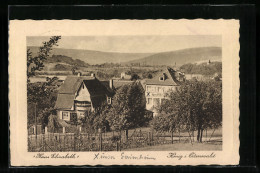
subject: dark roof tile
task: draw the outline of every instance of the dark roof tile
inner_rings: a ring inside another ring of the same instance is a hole
[[[56,109],[71,109],[73,105],[74,101],[74,99],[75,95],[73,94],[58,94],[57,100],[55,106]]]
[[[94,77],[86,76],[79,76],[81,77],[75,76],[68,76],[62,85],[59,90],[59,94],[60,93],[74,94],[78,89],[83,80],[91,80],[95,79]]]
[[[147,84],[154,85],[169,85],[174,86],[179,85],[182,83],[176,79],[176,76],[177,72],[171,68],[170,67],[166,67],[168,68],[161,73],[157,75],[153,78],[151,79],[147,79],[145,83]],[[158,79],[164,74],[165,76],[165,80],[161,81]]]

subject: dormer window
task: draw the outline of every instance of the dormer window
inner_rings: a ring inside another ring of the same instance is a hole
[[[110,104],[112,103],[112,98],[111,97],[107,97],[107,103]]]
[[[159,77],[160,82],[161,81],[164,81],[165,77],[164,79],[164,76],[163,76]]]
[[[162,76],[159,77],[159,81],[165,81],[166,77],[166,74],[164,73],[163,72]]]

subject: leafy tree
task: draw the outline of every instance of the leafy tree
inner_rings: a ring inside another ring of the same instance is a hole
[[[175,130],[176,120],[175,120],[173,115],[171,114],[161,114],[158,116],[154,117],[152,121],[151,122],[151,126],[152,126],[154,130],[161,132],[165,132],[165,131],[169,132],[173,132]]]
[[[107,120],[112,130],[127,130],[130,128],[138,127],[138,126],[142,125],[145,113],[145,103],[144,92],[140,83],[136,82],[130,85],[125,85],[121,87],[113,98],[111,108],[107,114]]]
[[[134,81],[132,80],[136,80],[140,79],[140,76],[134,73],[134,74],[131,75],[131,80]]]
[[[78,74],[76,72],[76,70],[78,70],[77,66],[75,64],[71,69],[73,75],[74,75]]]
[[[92,133],[94,130],[95,132],[99,129],[107,129],[105,130],[109,131],[109,124],[106,118],[106,116],[110,108],[110,107],[107,103],[103,102],[99,108],[95,109],[95,111],[86,111],[83,119],[81,119],[81,125],[88,131]]]
[[[208,75],[212,75],[216,73],[221,74],[222,72],[222,63],[220,62],[210,62],[209,64],[205,63],[197,64],[192,64],[190,63],[182,65],[180,68],[182,71],[188,74],[195,74]]]
[[[62,127],[59,123],[56,115],[50,115],[48,118],[48,126],[47,124],[48,129],[52,132],[57,132],[59,127],[60,129]]]
[[[85,117],[84,121],[82,125],[89,133],[93,133],[94,129],[95,131],[94,124],[94,120],[96,116],[96,114],[97,113],[93,112],[86,111],[84,117]]]
[[[109,123],[106,118],[107,115],[110,109],[110,105],[109,105],[105,102],[103,102],[100,107],[95,110],[95,111],[91,113],[94,117],[93,118],[93,122],[92,126],[94,127],[92,127],[96,132],[98,129],[102,129],[102,130],[106,129],[108,132],[109,128],[110,130]]]
[[[145,110],[146,106],[145,92],[140,82],[138,82],[140,81],[136,82],[131,85],[130,86],[127,93],[129,107],[131,116],[133,119],[134,126],[140,126],[144,125],[146,118],[145,119],[146,109]]]
[[[97,112],[93,122],[93,127],[95,130],[102,129],[102,131],[104,130],[108,131],[110,130],[109,123],[106,118],[106,114],[105,112],[101,112],[98,114]]]
[[[58,87],[53,84],[58,80],[54,78],[52,78],[47,80],[47,82],[39,83],[41,82],[35,83],[28,83],[27,86],[27,108],[28,126],[36,121],[35,120],[35,112],[37,116],[37,122],[41,122],[42,125],[46,125],[48,117],[51,113],[55,104],[55,102],[57,98],[57,88]]]
[[[44,66],[43,62],[49,57],[51,51],[53,46],[57,46],[58,40],[62,37],[60,36],[52,36],[48,42],[43,42],[43,47],[42,45],[39,49],[38,55],[34,57],[33,58],[32,53],[29,48],[28,50],[27,48],[27,77],[29,80],[29,77],[34,76],[36,70],[42,70]]]
[[[32,55],[32,51],[31,53],[29,49],[27,49],[27,80],[28,78],[27,87],[27,102],[28,108],[27,106],[28,113],[27,118],[28,116],[28,126],[33,123],[35,122],[35,112],[37,116],[37,122],[41,122],[43,125],[47,125],[47,120],[54,106],[57,95],[57,86],[53,85],[53,84],[57,79],[58,78],[48,79],[47,78],[47,82],[43,83],[37,82],[39,83],[30,83],[29,81],[29,77],[34,76],[36,70],[41,70],[44,66],[43,62],[48,58],[52,47],[57,44],[58,40],[62,37],[58,36],[52,36],[48,42],[43,42],[43,47],[42,45],[39,49],[38,55],[34,57]]]
[[[148,79],[152,79],[153,78],[152,74],[149,73],[148,75]]]
[[[197,130],[197,141],[202,143],[202,138],[203,130],[209,128],[216,128],[220,126],[222,122],[222,101],[221,82],[212,81],[206,81],[208,82],[195,81],[187,82],[176,91],[171,92],[167,95],[168,99],[165,99],[158,110],[161,115],[157,118],[156,118],[152,124],[155,129],[163,131],[173,130],[177,131],[184,130],[188,131],[189,133]],[[163,116],[165,114],[168,116]]]

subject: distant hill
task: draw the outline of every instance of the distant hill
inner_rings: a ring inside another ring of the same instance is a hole
[[[172,66],[176,64],[178,66],[189,63],[204,62],[209,60],[212,61],[221,61],[222,57],[222,51],[220,47],[202,47],[200,48],[192,48],[179,50],[175,51],[165,52],[154,54],[141,59],[135,60],[130,61],[125,63],[126,64],[137,63],[149,65],[167,65]]]
[[[87,63],[91,65],[106,63],[112,63],[110,62],[116,63],[120,63],[138,59],[146,57],[151,55],[154,53],[124,53],[106,52],[89,50],[69,49],[57,48],[53,48],[52,53],[52,54],[57,55],[61,55],[65,56],[70,57],[75,60],[76,59],[78,59]],[[37,53],[39,49],[39,47],[34,47],[30,46],[28,47],[31,51],[33,56],[37,55]]]
[[[222,62],[209,62],[211,63],[190,64],[192,63],[185,64],[180,67],[180,70],[186,74],[194,74],[209,75],[213,75],[217,73],[218,74],[222,74]]]
[[[70,57],[62,55],[54,55],[50,56],[47,60],[46,63],[64,63],[74,66],[86,67],[90,64],[85,63],[85,62],[78,59],[73,59]]]

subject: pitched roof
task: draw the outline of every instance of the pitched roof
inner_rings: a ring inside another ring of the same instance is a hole
[[[105,86],[108,93],[106,94],[109,96],[113,96],[115,94],[114,87],[113,88],[113,89],[110,88],[109,83],[111,81],[100,81],[102,84],[103,85]],[[113,80],[113,84],[114,86],[114,82]]]
[[[180,83],[182,82],[178,81],[176,77],[177,73],[176,71],[169,67],[167,67],[164,71],[157,75],[153,78],[152,79],[148,79],[146,80],[146,84],[155,85],[167,85],[174,86],[182,84]],[[165,76],[165,80],[159,80],[159,78],[163,76],[163,75]]]
[[[91,80],[95,79],[94,77],[86,76],[68,76],[64,82],[64,84],[60,87],[59,92],[60,93],[75,94],[75,93],[79,88],[79,87],[83,80]]]
[[[103,96],[93,97],[91,97],[92,104],[94,108],[100,107],[105,100],[106,102],[106,97],[104,94]]]
[[[95,79],[93,80],[83,80],[83,81],[89,92],[91,96],[98,95],[106,95],[110,96],[114,93],[112,93],[113,91],[101,83],[99,80]]]
[[[121,86],[131,84],[135,81],[125,80],[114,80],[113,83],[114,87],[116,90],[120,88]]]
[[[55,106],[56,109],[71,109],[73,105],[74,101],[74,96],[76,95],[72,94],[58,94],[57,99]]]

